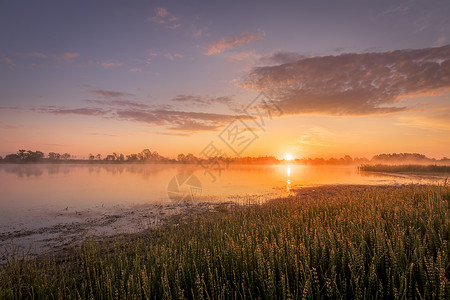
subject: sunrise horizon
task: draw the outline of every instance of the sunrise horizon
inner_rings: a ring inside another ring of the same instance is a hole
[[[227,155],[237,154],[219,136],[238,117],[247,131],[251,131],[251,142],[240,155],[282,157],[286,151],[297,157],[331,157],[338,156],[367,157],[382,153],[421,153],[431,157],[447,157],[450,149],[449,64],[450,48],[447,37],[432,19],[417,28],[408,25],[422,12],[414,5],[389,6],[372,4],[368,6],[353,3],[351,15],[336,4],[332,14],[311,4],[285,2],[283,7],[272,7],[266,3],[246,2],[235,15],[238,3],[231,3],[226,6],[203,4],[203,10],[195,11],[176,1],[156,4],[141,3],[132,9],[119,2],[106,6],[96,4],[86,11],[73,4],[53,6],[62,14],[68,13],[65,20],[57,18],[37,4],[30,3],[25,10],[11,3],[2,19],[2,34],[11,41],[0,48],[0,73],[3,79],[0,84],[0,134],[2,138],[0,157],[24,148],[50,152],[68,152],[80,158],[96,152],[105,155],[110,152],[133,153],[146,148],[153,149],[168,156],[175,156],[180,152],[198,154],[212,141]],[[271,104],[272,113],[261,101],[252,112],[247,109],[262,92]],[[300,31],[286,40],[284,26],[303,28],[301,24],[309,24],[310,30]],[[103,16],[103,26],[94,26],[98,14]],[[438,15],[443,11],[438,4],[429,13]],[[277,17],[279,24],[263,17],[271,14]],[[34,26],[25,31],[21,19]],[[227,13],[239,21],[232,23],[226,20]],[[297,18],[293,11],[299,11],[303,18]],[[86,20],[83,24],[77,24],[76,19]],[[342,27],[331,26],[337,21]],[[218,14],[226,7],[224,16]],[[339,32],[340,40],[333,38]],[[316,20],[313,15],[324,16]]]
[[[0,7],[0,299],[436,299],[450,299],[450,0],[278,0],[188,0],[38,0],[3,0]]]

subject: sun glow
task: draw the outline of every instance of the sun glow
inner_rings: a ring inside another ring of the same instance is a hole
[[[294,159],[294,157],[289,153],[288,153],[284,155],[284,159],[287,161],[290,161]]]

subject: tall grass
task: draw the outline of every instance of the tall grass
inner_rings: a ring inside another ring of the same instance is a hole
[[[130,235],[100,242],[88,241],[65,257],[46,257],[37,259],[13,260],[0,271],[0,298],[9,299],[252,299],[450,299],[450,264],[449,251],[450,223],[449,213],[450,191],[447,186],[408,186],[403,187],[362,187],[327,189],[318,189],[313,193],[300,197],[274,201],[262,205],[225,207],[213,213],[176,219],[169,225],[137,235]]]
[[[374,165],[370,165],[367,164],[359,166],[359,170],[364,171],[378,172],[405,173],[443,173],[450,174],[450,166],[446,165],[390,165],[380,164]]]

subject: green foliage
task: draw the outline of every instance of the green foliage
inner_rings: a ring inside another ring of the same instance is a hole
[[[88,241],[63,259],[52,257],[20,260],[14,259],[0,270],[0,299],[7,299],[91,299],[328,299],[450,299],[450,264],[449,251],[450,223],[449,213],[450,189],[446,186],[406,186],[401,187],[357,187],[318,191],[308,197],[277,200],[262,205],[236,206],[209,214],[204,214],[175,220],[170,224],[138,235],[124,236],[100,242]]]

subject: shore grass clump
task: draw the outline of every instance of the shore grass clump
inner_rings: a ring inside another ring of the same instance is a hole
[[[450,220],[449,216],[450,190],[448,186],[396,186],[395,187],[339,186],[300,190],[296,197],[271,201],[261,205],[223,207],[211,213],[176,217],[164,226],[134,235],[124,235],[100,241],[87,240],[64,256],[48,256],[35,258],[13,259],[0,270],[0,299],[212,299],[450,299],[450,263],[449,252]]]
[[[393,165],[379,164],[373,165],[365,164],[360,166],[359,165],[359,170],[363,171],[374,172],[399,173],[427,173],[446,174],[450,174],[450,165],[417,165],[411,164]]]

